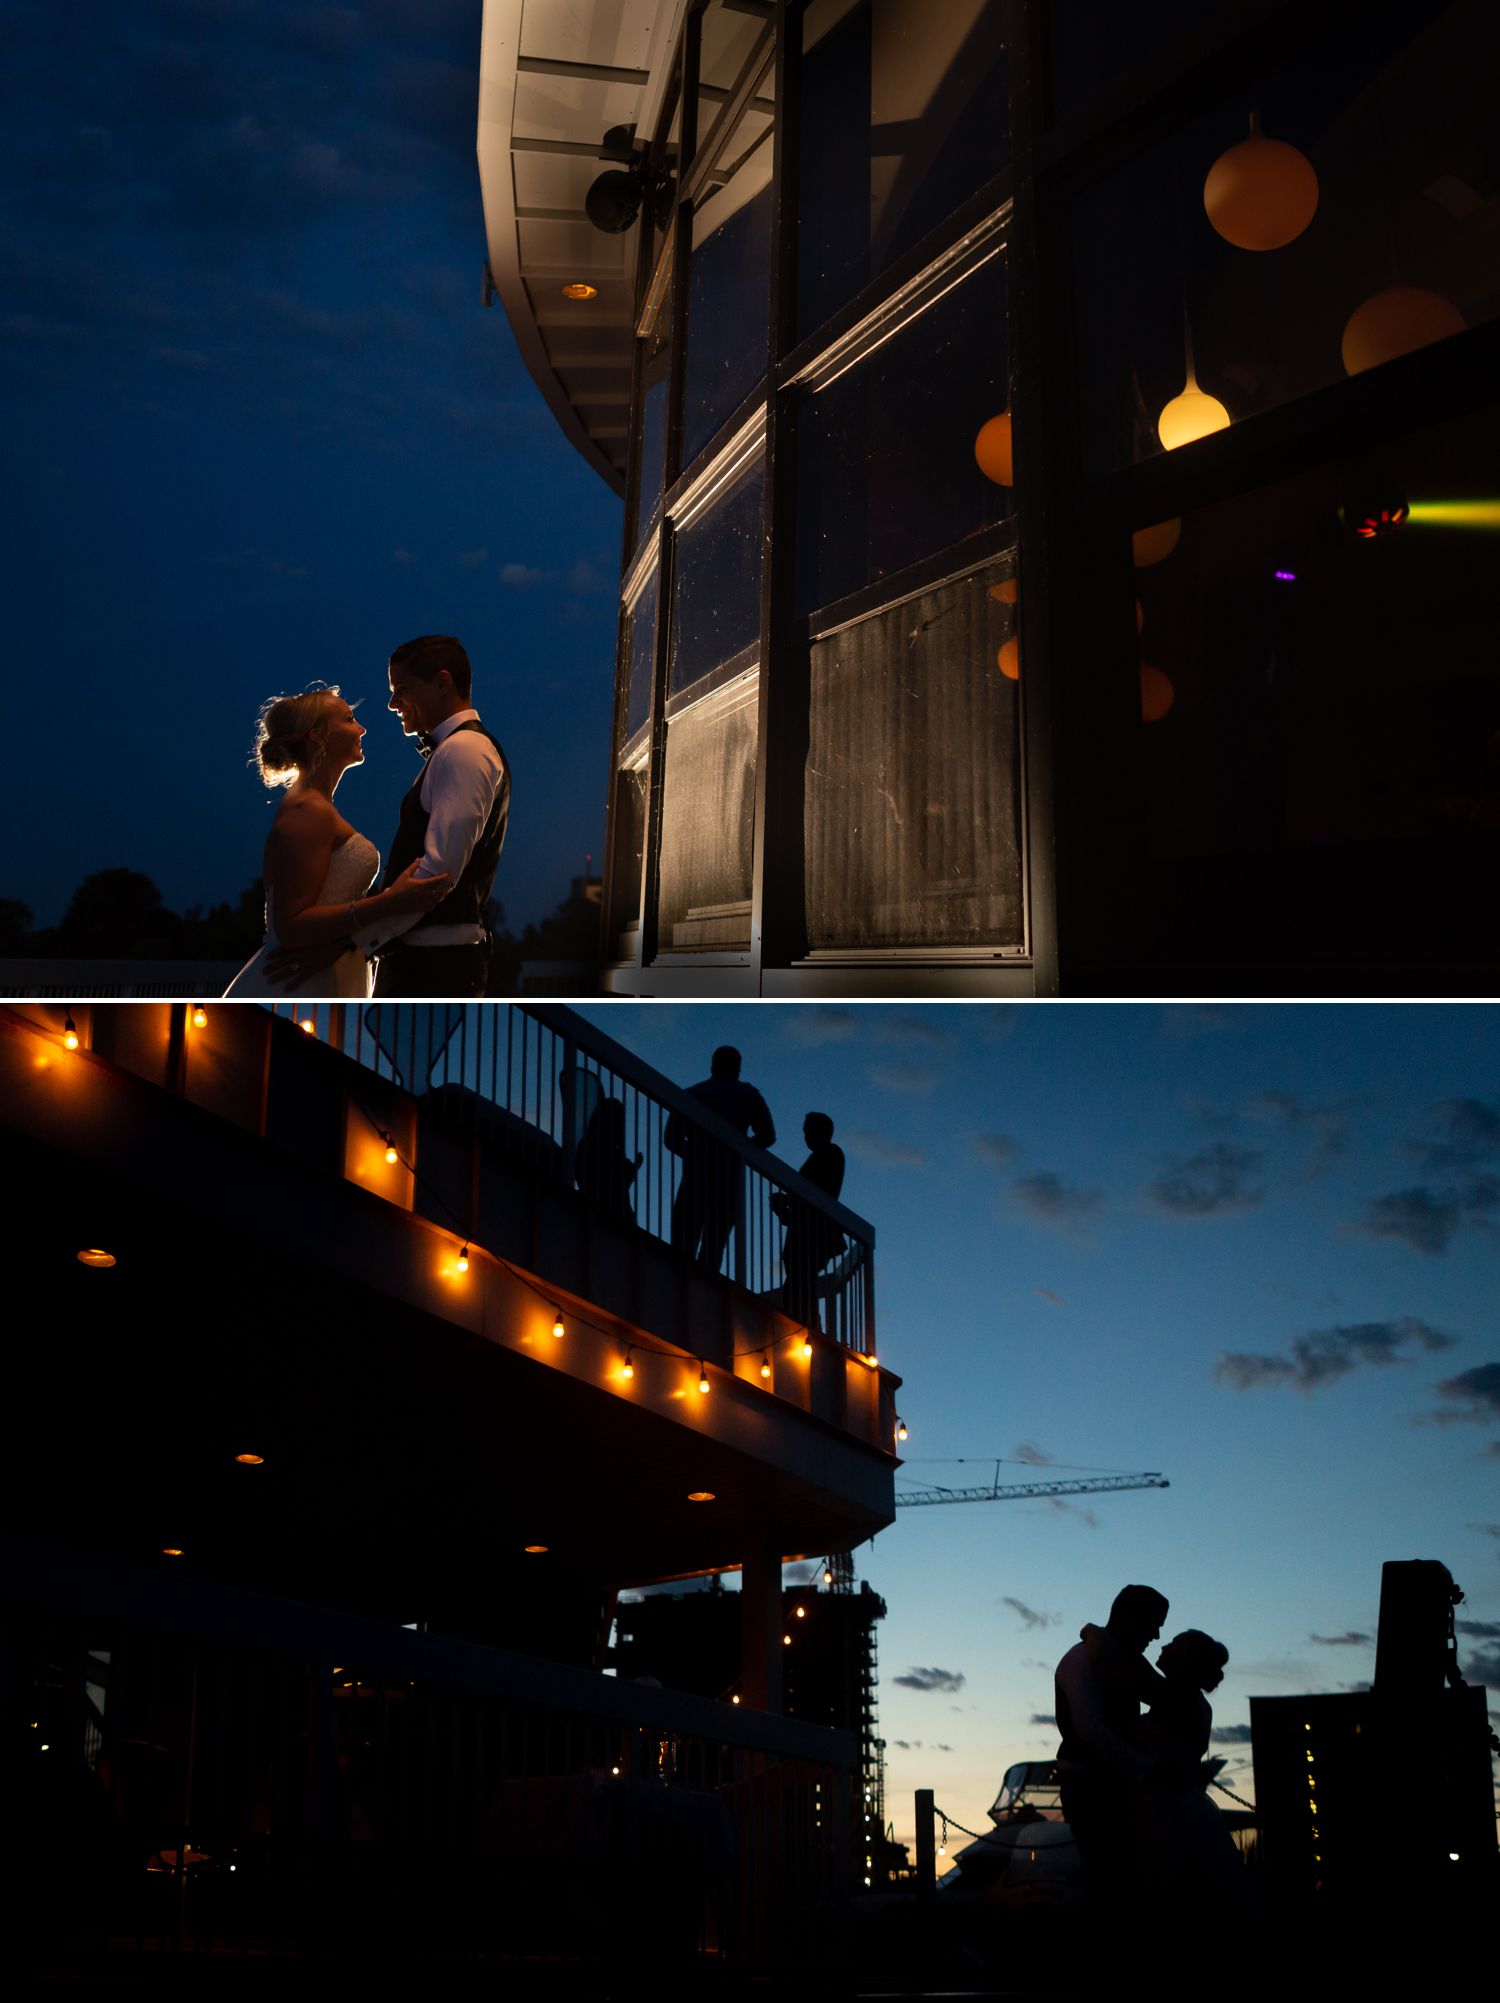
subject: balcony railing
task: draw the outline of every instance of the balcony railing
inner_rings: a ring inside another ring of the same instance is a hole
[[[732,1963],[821,1960],[836,1951],[849,1848],[846,1802],[858,1747],[850,1735],[463,1642],[92,1558],[7,1543],[0,1666],[32,1769],[23,1789],[32,1836],[11,1853],[51,1919],[48,1952],[362,1959],[590,1966],[658,1973],[710,1958]]]
[[[568,1008],[548,1005],[373,1004],[272,1004],[272,1013],[305,1025],[362,1066],[422,1100],[442,1106],[500,1145],[524,1153],[531,1171],[575,1188],[620,1228],[645,1232],[859,1353],[874,1355],[873,1228]]]

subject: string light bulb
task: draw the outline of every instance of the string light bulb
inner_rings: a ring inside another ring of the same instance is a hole
[[[632,1349],[626,1348],[621,1371],[622,1378],[631,1379],[634,1375],[634,1367],[632,1359],[633,1353]]]
[[[65,1048],[75,1051],[79,1046],[79,1039],[75,1024],[70,1013],[65,1013],[63,1040]]]
[[[551,1333],[555,1339],[561,1339],[565,1333],[565,1324],[562,1311],[560,1307],[555,1310]]]
[[[823,1574],[823,1583],[827,1585],[832,1583],[834,1575],[831,1567],[825,1566]]]
[[[904,1442],[908,1437],[908,1429],[906,1423],[898,1417],[896,1435],[898,1441]]]
[[[191,1020],[194,1027],[200,1029],[205,1028],[207,1021],[207,1011],[201,1004],[194,1007],[191,1014]]]
[[[456,1262],[456,1271],[462,1274],[469,1270],[469,1247],[466,1241],[462,1246]]]
[[[305,1034],[316,1035],[316,1020],[311,1017],[305,1017],[299,1020],[299,1027]]]
[[[384,1157],[387,1165],[395,1165],[399,1159],[398,1152],[391,1136],[387,1133],[382,1132],[381,1137],[385,1141]]]
[[[804,1334],[800,1350],[803,1360],[808,1360],[812,1357],[813,1351],[810,1335]]]
[[[763,1380],[770,1380],[772,1373],[772,1369],[768,1354],[763,1352],[760,1370],[760,1375]]]
[[[698,1384],[699,1393],[705,1395],[709,1393],[711,1387],[706,1372],[706,1365],[700,1360],[700,1376]]]

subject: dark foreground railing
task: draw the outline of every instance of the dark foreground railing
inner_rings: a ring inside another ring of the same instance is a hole
[[[572,1185],[620,1225],[646,1232],[758,1295],[776,1298],[793,1318],[862,1353],[874,1355],[873,1227],[709,1113],[698,1101],[562,1005],[273,1004],[273,1013],[303,1023],[360,1064],[422,1099],[443,1105],[501,1145],[523,1149],[533,1170]]]
[[[658,1969],[717,1959],[741,1967],[823,1961],[836,1951],[848,1853],[846,1807],[856,1744],[849,1736],[447,1639],[110,1564],[6,1549],[3,1652],[8,1889],[42,1953],[60,1964],[102,1954],[378,1957]]]

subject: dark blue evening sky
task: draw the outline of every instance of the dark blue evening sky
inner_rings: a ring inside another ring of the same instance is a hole
[[[1,890],[52,924],[85,874],[122,865],[150,874],[173,909],[234,898],[258,872],[269,799],[244,763],[261,700],[320,678],[367,702],[367,762],[341,785],[340,809],[383,847],[416,763],[381,701],[390,648],[419,631],[455,631],[471,649],[479,707],[511,753],[516,793],[498,892],[514,925],[551,910],[602,846],[619,504],[564,441],[524,369],[502,313],[479,304],[485,247],[475,156],[480,0],[139,0],[121,8],[0,0],[6,56],[0,185],[7,585],[11,686],[26,686],[27,751],[8,760]]]

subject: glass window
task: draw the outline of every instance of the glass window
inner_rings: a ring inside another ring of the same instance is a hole
[[[707,186],[699,194],[693,216],[685,368],[682,463],[687,468],[764,375],[766,365],[771,254],[771,186],[774,71],[768,45],[764,55],[768,65],[744,114],[717,145]]]
[[[1007,558],[849,625],[813,643],[805,806],[808,936],[812,948],[1020,947],[1025,941],[1021,862],[1020,697],[1014,558]]]
[[[1009,161],[1008,79],[1003,27],[1007,10],[989,0],[858,0],[813,0],[803,16],[803,77],[799,134],[798,337],[809,334],[925,237],[970,196],[1000,173]]]
[[[673,275],[669,263],[659,262],[648,293],[641,340],[639,454],[634,471],[637,549],[659,519],[664,483],[667,408],[670,383]],[[670,251],[664,249],[663,259],[670,258]]]
[[[1140,793],[1149,861],[1139,914],[1145,955],[1204,963],[1363,966],[1386,993],[1391,961],[1463,969],[1500,962],[1500,660],[1493,637],[1500,626],[1500,503],[1484,470],[1500,462],[1500,413],[1490,409],[1386,444],[1373,464],[1321,467],[1136,536],[1134,572],[1141,684]],[[1456,971],[1453,991],[1475,991]]]
[[[651,699],[659,573],[654,569],[640,592],[629,615],[629,655],[625,739],[630,744],[649,718]]]
[[[1080,197],[1075,208],[1075,273],[1084,449],[1100,469],[1154,456],[1496,315],[1492,81],[1500,67],[1500,12],[1487,0],[1443,6],[1384,2],[1352,13],[1328,9],[1331,26],[1294,63],[1221,103]]]
[[[710,677],[745,668],[759,645],[762,560],[763,556],[764,461],[758,458],[730,489],[678,533],[669,664],[669,691],[674,697]]]
[[[750,938],[756,762],[758,673],[752,669],[678,710],[668,722],[663,793],[659,909],[659,947],[662,952],[748,950]]]
[[[721,116],[749,67],[760,68],[774,48],[774,34],[767,16],[755,7],[743,8],[718,0],[712,0],[701,19],[698,67],[699,74],[695,160],[709,150],[719,154],[722,144]],[[756,93],[763,96],[769,91],[770,79],[768,75]]]
[[[1005,261],[999,252],[869,354],[809,399],[799,414],[796,599],[802,611],[824,606],[996,524],[1010,509],[1010,489],[982,470],[975,453],[980,430],[1008,408]]]
[[[618,758],[613,793],[611,824],[614,844],[610,888],[610,931],[618,957],[628,957],[633,949],[629,934],[639,923],[650,736],[649,725],[658,596],[658,573],[653,571],[628,614],[627,695],[623,745]]]

